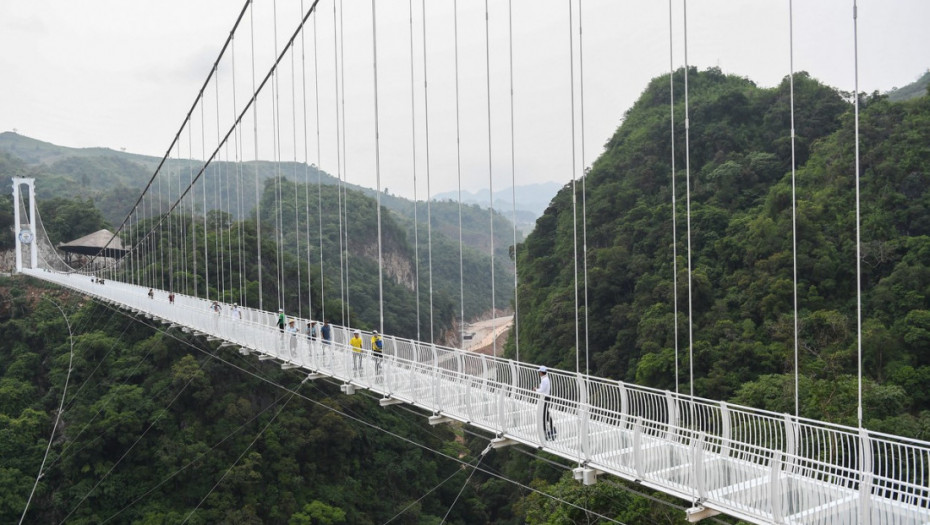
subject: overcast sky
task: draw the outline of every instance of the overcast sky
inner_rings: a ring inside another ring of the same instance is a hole
[[[566,182],[592,162],[650,79],[669,71],[669,4],[658,0],[575,0],[569,25],[569,0],[513,0],[514,140],[511,146],[508,1],[491,0],[488,33],[490,63],[486,65],[484,1],[458,0],[459,90],[462,186],[469,190],[546,181]],[[125,148],[129,152],[160,156],[168,149],[243,5],[232,0],[5,0],[0,3],[0,131],[12,131],[64,146]],[[221,159],[254,158],[256,143],[260,158],[308,161],[359,185],[376,186],[371,1],[341,0],[345,98],[345,163],[337,162],[335,78],[333,0],[321,0],[314,36],[312,19],[292,64],[290,54],[282,63],[276,91],[270,87],[258,101],[258,138],[250,134],[255,123],[247,118],[242,137],[221,152]],[[415,171],[418,198],[426,196],[428,172],[431,193],[456,189],[458,180],[453,0],[426,1],[426,62],[428,121],[424,96],[423,0],[413,1],[413,82],[411,76],[409,0],[377,0],[378,85],[381,187],[412,197]],[[702,69],[715,66],[769,88],[790,72],[788,0],[701,0],[687,3],[687,62]],[[208,86],[201,124],[198,111],[175,156],[201,158],[215,149],[218,127],[223,135],[251,92],[251,47],[255,47],[256,77],[260,82],[275,54],[294,31],[300,18],[300,0],[255,0],[253,40],[249,13],[231,55],[220,65],[219,84]],[[861,91],[883,91],[915,81],[930,65],[930,0],[859,0],[859,80]],[[794,68],[842,90],[854,89],[852,0],[812,0],[794,2]],[[682,0],[672,0],[672,60],[676,68],[684,64],[684,17]],[[572,164],[572,107],[574,102],[575,160]],[[579,48],[579,6],[584,38]],[[274,145],[275,127],[281,140],[276,153]]]

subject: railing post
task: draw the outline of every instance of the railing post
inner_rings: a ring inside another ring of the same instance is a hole
[[[859,428],[859,468],[860,472],[859,493],[859,523],[863,525],[870,525],[872,522],[871,507],[871,495],[873,472],[871,446],[871,441],[867,429]]]
[[[773,455],[770,461],[770,471],[769,494],[770,506],[772,510],[773,523],[783,523],[782,493],[780,479],[780,474],[782,466],[781,453],[777,451],[773,451]]]
[[[495,427],[500,430],[503,430],[506,425],[505,422],[505,412],[504,407],[506,400],[506,392],[505,392],[507,385],[505,385],[500,381],[498,391],[496,398],[496,422]],[[508,369],[510,369],[510,363],[508,363]],[[499,361],[497,366],[500,366]]]
[[[510,392],[508,397],[507,412],[510,416],[508,419],[507,425],[505,425],[504,430],[509,430],[509,427],[516,425],[514,418],[514,412],[515,398],[518,392],[519,377],[518,379],[519,368],[513,360],[510,360],[511,378]]]
[[[668,426],[666,435],[666,439],[671,442],[676,436],[679,423],[679,414],[676,399],[671,391],[666,391],[666,396],[668,416]]]
[[[699,432],[697,439],[691,439],[691,461],[693,482],[698,498],[702,501],[706,499],[706,490],[704,472],[704,452],[705,432]]]
[[[579,425],[579,447],[581,457],[586,460],[590,458],[589,447],[589,438],[588,440],[589,429],[590,409],[588,399],[588,391],[586,378],[582,375],[578,373],[577,378],[577,387],[579,391],[578,409]]]
[[[481,406],[484,411],[483,416],[486,416],[487,412],[487,403],[490,402],[488,398],[489,389],[487,387],[487,378],[489,374],[487,360],[487,356],[481,354],[482,371],[480,387],[481,397]]]
[[[505,400],[505,385],[499,381],[497,381],[498,389],[497,387],[496,404],[496,408],[495,412],[496,416],[496,422],[495,427],[499,429],[504,427],[503,407]],[[501,366],[499,361],[495,363],[495,367]]]
[[[720,408],[721,428],[721,445],[720,454],[725,458],[729,457],[731,446],[732,435],[731,424],[730,411],[726,402],[721,401],[719,404]]]
[[[382,374],[385,393],[389,395],[395,390],[395,380],[393,371],[397,356],[397,341],[395,336],[386,336],[385,340],[391,344],[386,344],[382,356]]]
[[[636,416],[633,420],[633,466],[638,479],[641,480],[645,479],[643,466],[642,447],[642,418]]]
[[[472,402],[473,394],[472,390],[474,381],[475,381],[475,376],[469,376],[465,383],[465,409],[469,420],[474,420],[473,404]]]
[[[629,402],[627,389],[622,381],[618,381],[618,387],[620,398],[620,411],[621,429],[626,430],[630,414],[629,413]]]
[[[431,354],[432,370],[431,374],[432,378],[432,387],[434,402],[434,411],[441,411],[442,407],[441,398],[441,392],[438,361],[438,355],[434,343],[430,343],[429,347]]]
[[[784,414],[785,442],[785,467],[787,471],[791,471],[796,464],[797,448],[797,425],[790,414]]]
[[[464,394],[464,386],[468,384],[469,380],[469,377],[466,372],[465,353],[456,353],[456,364],[458,377],[456,381],[458,385],[456,388],[456,410],[464,412],[465,410],[466,401],[461,398]]]

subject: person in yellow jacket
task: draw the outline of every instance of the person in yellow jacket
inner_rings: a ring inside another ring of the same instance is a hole
[[[371,338],[371,347],[376,369],[375,368],[376,374],[381,374],[381,361],[383,357],[383,341],[379,332],[375,329]]]
[[[352,347],[353,365],[353,371],[361,371],[362,367],[362,341],[359,330],[355,330],[352,337],[349,342],[350,346]]]

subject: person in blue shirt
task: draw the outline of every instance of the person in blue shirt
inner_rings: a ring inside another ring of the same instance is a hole
[[[321,334],[323,341],[323,345],[327,345],[331,344],[332,336],[331,331],[331,327],[328,322],[329,321],[324,320],[323,325],[321,329]]]

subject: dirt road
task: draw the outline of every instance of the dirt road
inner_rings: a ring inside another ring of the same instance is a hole
[[[465,334],[474,334],[470,340],[466,339],[464,347],[468,351],[475,351],[483,353],[491,352],[483,350],[492,346],[494,340],[500,338],[508,332],[513,321],[513,316],[509,315],[466,325],[465,330]],[[503,341],[499,340],[497,344],[501,345]]]

